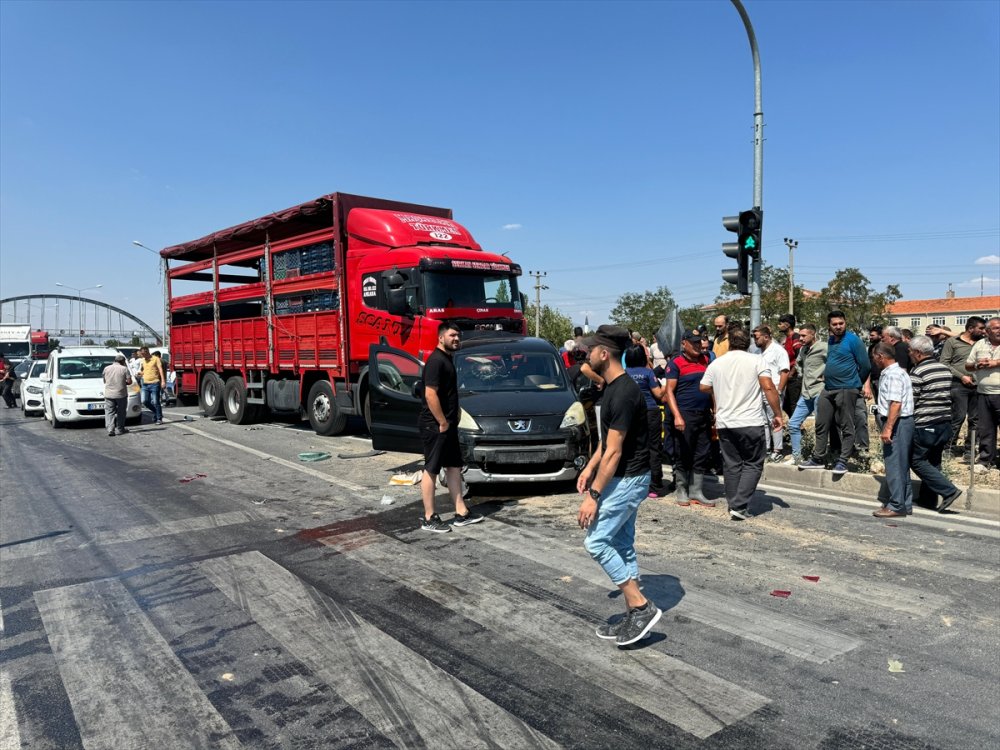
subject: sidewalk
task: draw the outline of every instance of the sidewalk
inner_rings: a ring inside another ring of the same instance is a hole
[[[826,489],[836,493],[874,501],[878,496],[880,488],[884,483],[884,475],[876,475],[849,473],[837,476],[826,470],[799,471],[795,466],[767,463],[765,467],[762,482],[791,488],[808,489]],[[969,512],[1000,520],[1000,490],[974,486],[971,492],[967,486],[955,482],[964,493],[955,503],[952,509],[959,512]],[[920,481],[913,479],[914,498],[919,491]]]

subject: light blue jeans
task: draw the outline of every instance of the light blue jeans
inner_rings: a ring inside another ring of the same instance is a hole
[[[793,456],[801,457],[801,428],[805,420],[815,410],[816,397],[808,398],[804,396],[800,396],[789,422],[788,426],[791,442]]]
[[[648,496],[651,476],[648,472],[639,476],[613,478],[603,490],[595,520],[589,528],[583,544],[595,561],[599,563],[615,585],[620,585],[632,579],[638,579],[639,573],[634,544],[636,519],[638,507]]]
[[[890,444],[883,444],[886,483],[889,493],[888,508],[899,513],[912,513],[913,498],[912,493],[912,483],[910,477],[910,456],[914,432],[914,424],[912,416],[898,418],[893,428],[892,440]]]
[[[160,382],[155,383],[142,383],[141,387],[142,403],[153,413],[154,421],[162,421],[162,409],[160,401]]]

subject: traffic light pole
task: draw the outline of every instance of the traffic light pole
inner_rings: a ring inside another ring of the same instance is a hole
[[[755,91],[754,136],[754,167],[753,208],[762,209],[763,131],[763,121],[760,58],[756,39],[751,22],[741,0],[730,0],[742,18],[747,33],[753,58]],[[751,307],[750,316],[751,328],[760,325],[761,319],[760,297],[761,253],[759,248],[753,259],[751,275]]]

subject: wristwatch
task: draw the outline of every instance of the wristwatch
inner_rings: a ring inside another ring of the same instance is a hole
[[[600,491],[593,488],[589,488],[589,494],[591,498],[595,501],[599,501],[601,495]]]

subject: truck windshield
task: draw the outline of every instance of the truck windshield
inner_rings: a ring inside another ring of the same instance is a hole
[[[465,353],[460,350],[454,357],[460,393],[478,392],[566,390],[566,381],[562,364],[554,354],[546,352],[531,352],[515,354],[508,350],[491,352],[488,347],[478,347]]]
[[[23,342],[0,342],[0,353],[7,358],[20,359],[28,356],[29,352],[29,343]]]
[[[106,356],[83,356],[60,359],[58,365],[58,378],[63,379],[89,379],[102,377],[104,368],[114,362],[114,355]]]
[[[520,310],[521,306],[518,293],[516,276],[511,274],[482,274],[454,272],[424,272],[422,275],[426,308],[466,308],[487,307]]]

